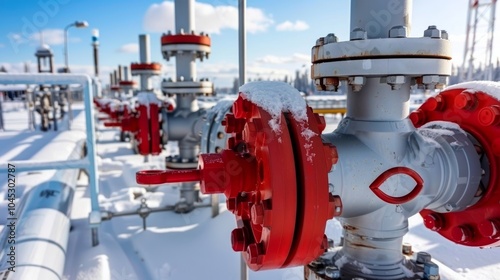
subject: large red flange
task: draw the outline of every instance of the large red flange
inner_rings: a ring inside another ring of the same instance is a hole
[[[271,116],[263,109],[244,99],[240,96],[233,106],[233,114],[227,114],[225,122],[227,132],[233,135],[228,141],[228,148],[220,154],[201,155],[199,162],[199,170],[184,171],[180,173],[176,171],[142,171],[137,173],[137,182],[143,184],[153,184],[184,181],[201,181],[201,189],[203,193],[224,193],[227,198],[227,208],[236,215],[238,227],[230,234],[234,251],[242,251],[246,262],[252,270],[272,269],[307,264],[319,256],[328,247],[324,234],[326,221],[342,211],[341,199],[331,197],[328,191],[328,172],[337,159],[336,148],[323,144],[320,135],[325,126],[324,120],[307,108],[308,122],[298,122],[288,113],[281,114],[278,122],[280,131],[273,131],[270,126]]]
[[[189,44],[200,45],[211,46],[211,41],[210,37],[206,35],[184,34],[169,34],[171,35],[166,34],[168,35],[163,35],[161,38],[161,45],[163,46],[167,45],[184,44]]]
[[[499,86],[490,86],[483,84],[480,90],[468,89],[464,84],[463,88],[455,86],[449,90],[445,90],[435,97],[430,98],[416,111],[411,114],[410,118],[417,128],[428,122],[435,121],[449,121],[457,124],[478,142],[477,149],[480,156],[487,158],[482,160],[486,178],[481,181],[487,183],[479,187],[477,195],[481,197],[478,202],[463,211],[448,213],[438,213],[428,210],[424,210],[420,212],[424,220],[425,225],[450,240],[456,243],[469,246],[500,246],[500,178],[499,174],[500,160],[500,101],[488,93],[498,91]]]

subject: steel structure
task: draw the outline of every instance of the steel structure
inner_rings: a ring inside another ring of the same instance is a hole
[[[495,22],[496,8],[497,0],[468,0],[468,6],[466,32],[466,36],[463,60],[461,72],[461,81],[471,81],[475,79],[492,80],[493,76],[493,68],[494,68],[492,60]],[[484,73],[479,77],[474,77],[474,69],[476,69],[479,62],[484,68]]]
[[[421,108],[409,115],[410,86],[430,89],[442,89],[451,73],[451,48],[446,31],[431,26],[423,32],[423,37],[408,38],[411,15],[411,1],[370,0],[351,0],[351,34],[348,41],[341,41],[332,33],[318,39],[312,50],[312,77],[319,89],[335,91],[341,83],[348,83],[346,116],[333,133],[321,134],[326,122],[308,107],[297,91],[284,84],[269,82],[247,84],[240,89],[240,95],[224,121],[226,132],[232,135],[222,153],[201,154],[197,169],[168,171],[154,170],[137,172],[137,183],[156,184],[176,182],[200,182],[201,192],[209,194],[224,193],[227,198],[227,208],[236,216],[237,228],[230,234],[234,251],[241,251],[249,267],[254,270],[272,269],[305,265],[305,279],[439,279],[439,268],[425,251],[414,254],[401,244],[408,229],[408,218],[420,212],[427,227],[458,244],[477,247],[499,246],[500,214],[497,168],[500,158],[496,136],[500,131],[500,102],[496,97],[499,86],[485,83],[462,84],[444,91],[424,103]],[[331,249],[324,233],[326,221],[334,217],[339,218],[344,229],[342,245]],[[280,99],[285,105],[277,109],[276,104]]]

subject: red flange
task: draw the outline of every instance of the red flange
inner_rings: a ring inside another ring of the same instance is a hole
[[[141,103],[137,108],[138,115],[137,116],[137,129],[134,135],[137,142],[138,153],[142,155],[157,155],[161,153],[161,144],[159,118],[159,108],[158,104],[151,103],[146,105]]]
[[[478,141],[477,151],[487,157],[488,166],[482,166],[489,175],[489,182],[482,191],[480,200],[462,212],[440,213],[424,210],[420,212],[424,219],[424,224],[429,228],[437,232],[451,241],[468,246],[500,246],[499,228],[500,210],[500,178],[499,174],[500,160],[500,128],[499,124],[500,114],[499,107],[500,101],[486,92],[468,89],[464,87],[443,91],[437,96],[426,101],[419,110],[412,113],[410,117],[415,126],[419,127],[427,122],[436,121],[445,121],[454,122]]]
[[[161,38],[161,44],[162,46],[166,45],[185,44],[191,44],[200,45],[211,46],[211,38],[205,35],[183,34],[173,34],[171,35],[163,35]]]
[[[132,63],[131,65],[131,69],[132,71],[137,70],[147,70],[160,71],[161,69],[161,64],[157,63]]]
[[[313,113],[311,109],[307,108],[308,122],[298,122],[288,113],[283,113],[279,118],[279,132],[273,131],[269,125],[271,117],[266,111],[244,99],[240,96],[233,105],[234,115],[228,114],[225,121],[226,132],[233,134],[228,141],[228,149],[223,150],[221,154],[200,155],[199,170],[192,170],[188,174],[168,171],[153,173],[147,171],[137,172],[137,182],[143,184],[154,184],[178,181],[200,181],[202,193],[224,193],[227,198],[227,207],[236,217],[238,227],[231,234],[232,247],[236,251],[241,251],[249,267],[254,270],[272,269],[307,264],[319,256],[328,247],[324,234],[326,221],[342,211],[342,205],[339,197],[331,197],[328,190],[328,172],[337,159],[336,147],[323,144],[320,137],[321,132],[324,127],[324,119]]]
[[[120,87],[129,86],[134,86],[136,84],[135,81],[127,81],[123,80],[125,81],[120,81],[119,83]]]

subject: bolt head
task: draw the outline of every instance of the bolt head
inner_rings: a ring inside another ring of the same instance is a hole
[[[316,46],[321,46],[325,44],[325,38],[323,37],[319,37],[321,38],[317,39],[316,44]]]
[[[367,39],[367,32],[362,28],[355,28],[350,34],[350,40],[352,41],[359,40],[363,40]]]
[[[355,76],[353,77],[349,77],[348,82],[351,85],[357,86],[361,86],[365,84],[366,80],[366,78],[362,76]]]
[[[436,39],[440,39],[441,37],[441,32],[436,26],[432,25],[433,26],[429,26],[424,32],[424,37],[427,37]]]
[[[500,106],[496,105],[492,105],[494,106],[485,107],[480,110],[478,114],[478,120],[481,125],[486,126],[492,126],[497,125],[500,121]]]
[[[244,229],[242,228],[235,228],[231,233],[231,241],[233,250],[237,252],[240,252],[245,250],[245,238]]]
[[[425,252],[418,252],[417,255],[416,260],[417,264],[423,264],[431,262],[432,257],[431,256],[429,253]]]
[[[477,99],[475,95],[470,93],[466,91],[465,91],[460,94],[456,96],[454,100],[454,104],[457,109],[470,110],[474,109],[476,105],[477,101]]]
[[[251,218],[253,223],[257,225],[262,224],[264,220],[264,214],[265,210],[263,205],[259,203],[260,204],[256,204],[252,205],[251,210]]]
[[[438,277],[439,275],[439,268],[436,264],[432,262],[429,262],[424,264],[424,278],[427,279],[437,279],[434,277]]]
[[[387,84],[392,85],[401,85],[405,83],[406,81],[406,77],[402,75],[399,75],[395,76],[387,76],[386,81]]]
[[[445,30],[441,30],[441,39],[447,40],[449,39],[449,35],[447,31]]]
[[[407,30],[406,26],[401,26],[395,26],[390,29],[389,34],[389,38],[403,38],[407,37]]]
[[[335,279],[340,278],[340,270],[335,266],[326,266],[325,269],[325,276],[330,278]]]
[[[324,42],[325,44],[336,43],[338,42],[338,38],[334,33],[330,33],[324,38]]]

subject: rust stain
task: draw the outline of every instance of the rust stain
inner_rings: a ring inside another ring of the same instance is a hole
[[[373,249],[377,249],[377,247],[367,245],[355,243],[353,243],[349,244],[355,247],[359,247]]]
[[[343,228],[346,230],[352,231],[356,231],[357,229],[356,227],[349,225],[345,224],[344,226],[343,224]]]

